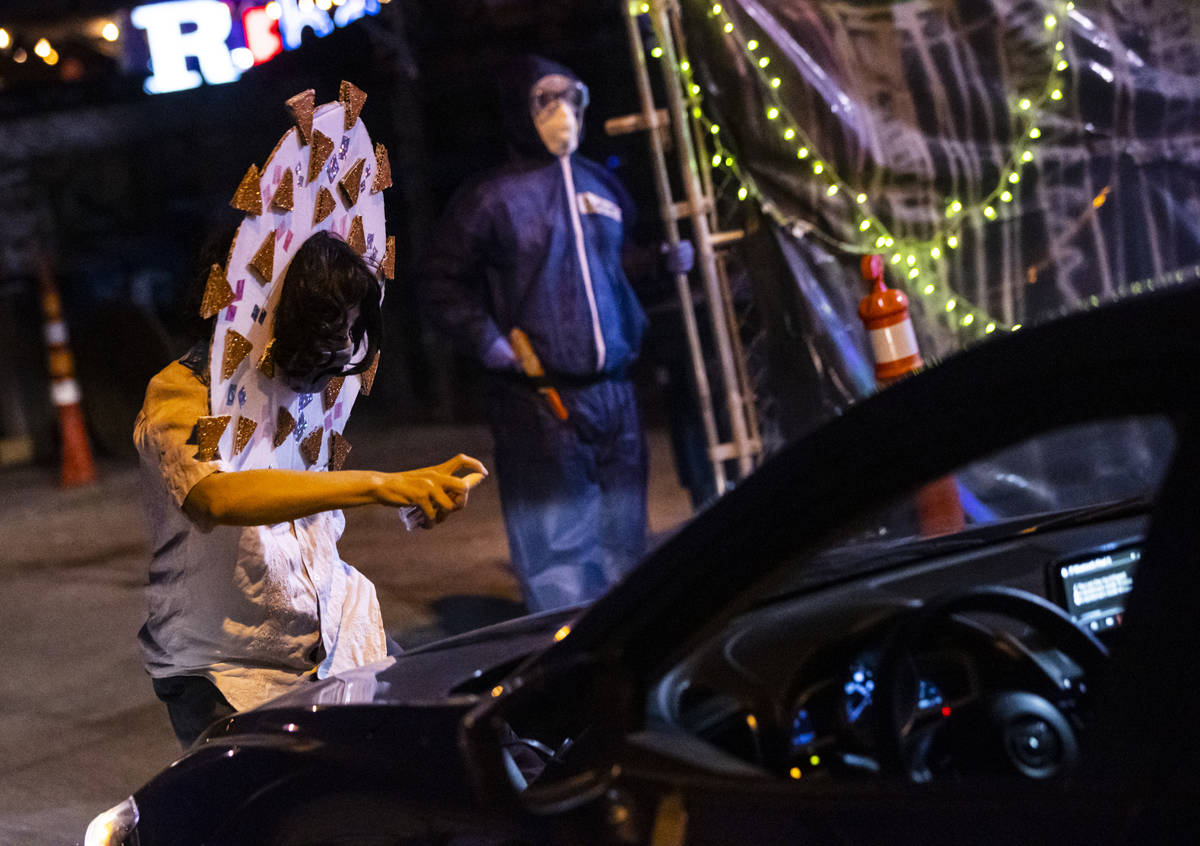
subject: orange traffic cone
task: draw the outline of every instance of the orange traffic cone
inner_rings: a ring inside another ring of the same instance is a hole
[[[884,260],[879,255],[863,255],[860,267],[862,279],[870,284],[870,293],[860,301],[858,312],[869,334],[875,359],[875,375],[881,388],[923,366],[908,308],[908,299],[901,291],[888,288],[884,281]],[[955,477],[949,476],[926,484],[917,491],[916,504],[922,535],[927,537],[955,532],[964,528],[965,522]]]
[[[61,302],[49,261],[43,254],[38,261],[39,282],[41,294],[48,369],[51,380],[51,393],[58,413],[61,447],[61,470],[60,483],[62,487],[84,485],[96,480],[96,471],[80,404],[81,394],[74,375],[75,371],[66,325],[62,317]]]

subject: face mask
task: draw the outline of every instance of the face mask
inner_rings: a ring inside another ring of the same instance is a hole
[[[531,89],[530,108],[534,123],[540,137],[549,152],[556,156],[570,155],[578,147],[579,133],[583,110],[588,105],[588,89],[582,82],[557,74],[552,74],[540,79]]]
[[[353,372],[353,368],[347,368],[353,353],[347,349],[330,355],[329,361],[316,372],[297,376],[284,373],[284,379],[289,388],[299,393],[317,393],[323,390],[327,383],[336,376],[343,376]]]
[[[325,360],[316,372],[299,375],[283,374],[284,380],[289,388],[299,393],[319,393],[334,376],[343,376],[359,372],[364,369],[363,362],[368,345],[365,333],[356,344],[348,332],[342,349],[326,353]],[[359,312],[358,307],[352,307],[346,315],[351,327],[357,323]],[[357,366],[350,366],[357,358]]]

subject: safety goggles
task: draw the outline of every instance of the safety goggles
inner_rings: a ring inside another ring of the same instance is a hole
[[[560,101],[565,103],[580,115],[589,103],[588,87],[582,82],[559,74],[553,74],[542,78],[533,87],[530,100],[531,112],[535,119],[557,105]]]

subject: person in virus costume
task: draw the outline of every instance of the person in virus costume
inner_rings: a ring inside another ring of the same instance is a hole
[[[394,243],[384,230],[382,191],[391,183],[385,148],[372,145],[358,114],[366,94],[344,82],[339,100],[315,108],[311,89],[287,101],[297,125],[285,134],[261,172],[252,164],[231,205],[247,214],[237,230],[224,267],[214,264],[207,274],[201,314],[214,322],[211,336],[152,378],[134,430],[153,545],[147,594],[149,616],[138,637],[147,670],[181,743],[188,747],[213,720],[263,703],[301,683],[382,659],[398,648],[385,634],[374,584],[338,556],[344,508],[374,504],[398,507],[409,524],[432,526],[466,505],[469,490],[488,473],[480,461],[460,454],[439,465],[401,472],[341,469],[350,447],[341,433],[356,395],[369,392],[380,357],[382,281],[393,273]]]
[[[423,263],[420,291],[426,318],[486,370],[485,405],[495,444],[495,463],[513,567],[530,610],[539,611],[592,600],[628,573],[644,553],[647,527],[647,454],[629,370],[637,355],[648,321],[623,268],[627,230],[635,214],[630,196],[611,172],[577,153],[589,89],[570,69],[541,57],[525,55],[502,70],[497,79],[511,156],[508,163],[459,189],[450,202]],[[685,241],[667,263],[685,272],[691,265],[691,244]]]

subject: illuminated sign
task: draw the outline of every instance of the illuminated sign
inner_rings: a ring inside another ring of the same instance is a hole
[[[144,83],[145,92],[154,94],[195,88],[204,83],[217,84],[233,82],[248,68],[269,60],[284,50],[291,50],[301,46],[303,31],[307,29],[322,37],[363,17],[379,13],[379,0],[275,0],[262,5],[242,4],[241,15],[235,18],[232,7],[238,5],[221,0],[172,0],[135,7],[131,12],[131,24],[145,32],[149,51],[151,74]]]

